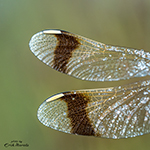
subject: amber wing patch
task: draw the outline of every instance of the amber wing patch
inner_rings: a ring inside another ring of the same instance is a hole
[[[89,118],[88,119],[88,115],[86,111],[87,105],[90,100],[89,97],[84,95],[84,93],[75,93],[71,92],[73,93],[63,93],[65,96],[60,99],[64,101],[65,101],[67,105],[68,109],[68,113],[67,117],[71,120],[71,124],[72,128],[71,133],[75,134],[84,135],[95,135],[94,129]]]
[[[54,52],[54,64],[53,68],[61,72],[66,73],[67,65],[67,64],[69,61],[69,60],[72,56],[72,52],[79,47],[80,43],[76,37],[70,35],[66,35],[64,31],[62,31],[62,34],[58,34],[54,35],[57,37],[58,42]]]

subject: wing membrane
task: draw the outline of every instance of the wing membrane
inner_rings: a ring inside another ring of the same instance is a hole
[[[115,139],[133,137],[145,134],[150,132],[150,80],[145,80],[122,86],[106,88],[82,90],[73,91],[60,93],[53,96],[44,101],[40,106],[37,113],[38,118],[44,125],[57,130],[68,133],[73,134],[95,136]],[[98,42],[89,39],[75,34],[60,30],[44,30],[34,35],[31,39],[29,45],[31,50],[35,56],[49,66],[54,69],[61,72],[83,80],[94,81],[114,81],[136,77],[141,77],[150,75],[149,67],[150,65],[150,54],[141,50],[117,46],[108,45]]]
[[[96,89],[84,90],[80,90],[68,92],[61,93],[51,97],[42,103],[38,110],[37,116],[41,123],[51,128],[68,133],[73,134],[96,136],[107,138],[114,138],[112,139],[120,138],[124,138],[133,137],[145,134],[150,132],[150,80],[145,81],[140,81],[132,84],[116,87]]]
[[[31,50],[34,54],[38,58],[50,67],[79,79],[93,81],[116,81],[122,79],[127,79],[135,77],[141,77],[146,76],[150,74],[149,68],[150,64],[150,54],[141,50],[136,49],[117,46],[108,45],[98,42],[89,39],[75,34],[60,30],[44,30],[34,35],[31,39],[29,45]]]

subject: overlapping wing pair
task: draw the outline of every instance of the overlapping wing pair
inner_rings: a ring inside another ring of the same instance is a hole
[[[145,134],[150,132],[150,79],[145,81],[141,81],[127,85],[116,87],[96,89],[80,90],[60,93],[50,97],[42,103],[38,110],[37,116],[41,123],[47,126],[57,130],[72,134],[96,136],[115,139],[133,137]],[[94,41],[84,37],[75,34],[60,30],[44,30],[34,35],[31,39],[29,44],[30,48],[34,55],[47,65],[56,70],[82,80],[93,81],[115,81],[150,75],[150,53],[131,48],[113,46]]]

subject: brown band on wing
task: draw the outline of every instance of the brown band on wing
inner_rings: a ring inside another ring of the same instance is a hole
[[[61,100],[63,100],[67,103],[68,109],[68,118],[70,118],[72,127],[71,133],[75,134],[84,135],[95,135],[95,133],[92,125],[89,118],[88,119],[88,115],[86,111],[86,108],[89,101],[89,97],[83,94],[79,93],[74,94],[73,92],[71,93],[64,93],[65,97],[64,95]]]
[[[54,52],[54,61],[53,68],[61,72],[66,73],[67,66],[66,66],[68,62],[72,55],[72,53],[75,49],[79,47],[80,43],[77,39],[77,38],[74,37],[70,35],[65,34],[66,32],[61,30],[62,34],[56,34],[55,36],[57,37],[58,43]]]

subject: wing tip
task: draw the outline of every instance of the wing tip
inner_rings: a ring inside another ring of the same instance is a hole
[[[47,34],[62,34],[61,30],[57,29],[47,29],[42,31],[44,32],[42,33]]]
[[[58,94],[57,94],[53,96],[52,96],[47,99],[46,100],[47,103],[55,100],[60,98],[64,96],[64,94],[62,93]]]

